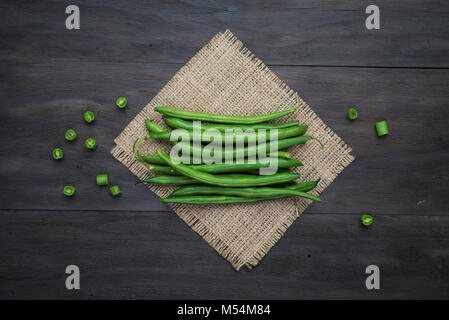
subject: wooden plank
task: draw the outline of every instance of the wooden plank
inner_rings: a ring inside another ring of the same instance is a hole
[[[236,272],[224,260],[172,213],[162,212],[143,213],[127,212],[91,212],[7,211],[2,213],[0,235],[0,274],[2,279],[0,298],[126,298],[181,299],[354,299],[368,298],[383,299],[449,298],[449,252],[447,248],[449,225],[449,217],[445,216],[385,215],[376,216],[374,224],[369,228],[361,227],[358,215],[322,214],[304,214],[254,270]],[[71,264],[77,265],[81,272],[81,290],[65,290],[65,267]],[[379,265],[382,289],[369,291],[364,286],[366,265]]]
[[[292,65],[368,66],[411,67],[449,67],[449,7],[447,2],[422,0],[410,1],[375,1],[381,12],[381,30],[367,30],[365,24],[367,4],[356,0],[334,1],[325,0],[313,1],[229,1],[224,4],[219,1],[154,1],[145,4],[140,1],[107,1],[100,4],[90,1],[77,1],[81,11],[81,30],[71,31],[65,29],[65,8],[71,1],[47,1],[2,1],[1,10],[6,13],[2,20],[0,58],[15,61],[63,61],[72,60],[114,62],[153,62],[184,63],[217,33],[229,28],[258,56],[267,64]]]
[[[170,210],[142,185],[134,186],[135,178],[128,170],[109,155],[113,140],[126,125],[175,73],[180,66],[163,64],[46,62],[37,64],[20,63],[13,65],[5,63],[0,66],[6,80],[1,83],[1,100],[6,107],[0,109],[0,140],[3,150],[0,156],[0,207],[4,209],[48,209],[165,211]],[[417,212],[428,215],[446,215],[448,206],[449,180],[447,175],[449,155],[449,105],[447,94],[449,89],[448,70],[422,70],[362,68],[272,67],[273,71],[299,93],[307,101],[323,120],[353,148],[356,161],[342,173],[323,195],[324,203],[310,206],[309,212],[325,212],[354,213],[367,212],[393,214]],[[109,172],[112,182],[122,186],[123,194],[116,199],[109,196],[107,189],[95,185],[95,174]],[[384,119],[388,120],[391,134],[384,138],[377,138],[373,123]],[[79,190],[75,198],[67,199],[61,193],[65,183],[74,183]],[[83,146],[84,139],[90,136],[96,137],[100,145],[97,151],[90,152]],[[66,158],[59,163],[50,158],[52,147],[63,146]],[[73,143],[66,142],[63,137],[65,130],[70,127],[76,128],[80,139]],[[95,124],[87,125],[82,119],[82,114],[89,108],[98,115]],[[118,94],[128,96],[129,106],[121,111],[113,105]],[[359,119],[352,123],[346,119],[346,109],[355,106],[359,111]]]

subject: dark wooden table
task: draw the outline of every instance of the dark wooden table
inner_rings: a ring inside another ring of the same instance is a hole
[[[408,298],[449,298],[449,5],[447,1],[393,1],[379,0],[372,2],[380,8],[381,30],[365,29],[365,7],[371,3],[356,0],[334,1],[197,1],[32,1],[2,1],[0,68],[2,79],[0,86],[0,177],[0,298],[116,298],[193,299]],[[292,227],[255,269],[237,272],[153,194],[142,185],[135,186],[135,177],[109,154],[114,138],[139,111],[192,56],[217,33],[229,28],[283,80],[299,93],[331,128],[351,146],[356,159],[322,195],[324,203],[312,205]],[[124,194],[115,199],[95,183],[96,173],[109,173],[112,182],[121,185]],[[365,266],[378,264],[381,274],[381,290],[365,289]],[[79,266],[81,273],[81,290],[65,289],[65,267],[72,264]],[[70,4],[78,5],[81,12],[81,30],[67,30],[65,8]],[[376,136],[374,122],[388,120],[390,135],[381,139]],[[376,222],[369,229],[361,226],[359,216],[366,211],[374,216]],[[77,130],[80,139],[73,143],[64,141],[64,132],[69,126]],[[62,196],[62,186],[71,183],[79,190],[73,199]],[[97,138],[100,147],[91,153],[83,145],[88,135]],[[92,126],[83,123],[82,114],[88,109],[94,111],[98,118]],[[65,158],[58,163],[49,154],[56,145],[64,148]],[[359,119],[353,123],[346,120],[346,111],[350,106],[359,109]],[[120,111],[114,104],[115,98],[122,95],[128,97],[129,107]]]

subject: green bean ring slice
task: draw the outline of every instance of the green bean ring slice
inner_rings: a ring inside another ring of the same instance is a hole
[[[65,134],[65,139],[68,141],[73,141],[77,138],[77,134],[76,134],[75,130],[71,129],[68,129]]]
[[[52,150],[52,155],[55,160],[58,160],[63,158],[63,150],[60,148],[56,148]]]
[[[65,196],[69,196],[70,197],[74,195],[76,191],[75,187],[70,185],[66,185],[68,186],[65,186],[63,191]]]
[[[358,113],[356,109],[354,108],[350,108],[349,110],[348,108],[347,115],[349,120],[353,120],[357,119],[358,115]]]
[[[121,109],[125,108],[127,104],[127,99],[124,97],[119,97],[118,99],[117,97],[116,103],[117,107],[119,107]]]
[[[95,119],[95,114],[91,111],[86,111],[83,116],[86,123],[90,123],[94,121]]]
[[[85,142],[85,146],[89,149],[95,149],[97,146],[98,145],[96,140],[92,138],[87,138]]]

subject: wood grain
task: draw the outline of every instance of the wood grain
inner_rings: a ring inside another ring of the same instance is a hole
[[[215,34],[228,28],[267,64],[292,65],[369,66],[449,68],[449,7],[446,1],[394,1],[380,0],[375,2],[381,10],[381,29],[375,31],[365,29],[365,9],[368,4],[357,0],[331,1],[327,0],[307,1],[215,1],[113,1],[99,2],[86,0],[77,2],[81,12],[81,30],[71,31],[65,29],[65,8],[71,1],[2,1],[1,10],[7,13],[2,20],[2,45],[0,49],[0,57],[7,60],[38,61],[64,61],[71,60],[121,62],[153,62],[184,63]]]
[[[109,155],[114,139],[123,128],[177,70],[178,66],[161,64],[48,62],[36,64],[3,65],[9,79],[2,100],[8,107],[0,110],[2,122],[0,138],[4,151],[0,158],[0,176],[4,182],[0,187],[0,199],[4,209],[63,209],[68,208],[82,210],[124,210],[155,211],[170,210],[142,185],[134,185],[135,177]],[[393,214],[417,212],[429,215],[447,214],[449,185],[447,170],[449,158],[449,105],[447,94],[449,87],[449,70],[425,70],[362,68],[273,67],[273,71],[300,94],[330,127],[352,147],[356,159],[323,195],[325,201],[321,204],[314,204],[309,208],[310,212],[325,212],[354,213],[366,211]],[[98,187],[95,182],[96,173],[110,173],[112,183],[121,184],[123,194],[117,199],[110,197],[106,188]],[[376,136],[374,122],[384,119],[388,121],[391,134],[381,140]],[[61,192],[63,185],[73,183],[79,188],[75,198],[65,198]],[[54,146],[62,146],[65,153],[65,159],[56,163],[49,154]],[[65,141],[63,137],[65,130],[70,127],[76,129],[80,137],[74,143]],[[84,148],[84,140],[91,135],[99,141],[99,148],[93,152]],[[128,96],[129,104],[123,112],[113,105],[117,95]],[[88,125],[81,118],[87,108],[98,114],[95,123]],[[346,119],[346,109],[353,106],[359,110],[359,119],[353,123]],[[300,159],[306,164],[308,159]],[[10,144],[15,140],[21,143]]]
[[[237,272],[194,233],[173,213],[161,212],[144,213],[128,212],[51,212],[45,211],[3,211],[0,235],[2,285],[0,289],[0,296],[4,298],[69,298],[74,299],[91,298],[210,299],[299,299],[426,298],[449,298],[449,275],[446,268],[449,261],[449,252],[443,249],[449,240],[449,216],[429,217],[409,215],[381,215],[371,228],[362,227],[357,216],[336,214],[305,214],[289,229],[284,237],[254,270]],[[381,291],[368,291],[364,286],[366,265],[377,264],[381,270]],[[65,290],[65,267],[75,263],[81,270],[81,290]]]

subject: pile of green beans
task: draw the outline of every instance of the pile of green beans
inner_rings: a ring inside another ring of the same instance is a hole
[[[151,120],[146,120],[145,124],[149,132],[145,137],[136,140],[134,147],[135,157],[146,165],[150,171],[157,174],[149,178],[137,181],[137,183],[144,183],[182,186],[160,201],[167,203],[200,204],[224,204],[249,203],[293,197],[300,197],[321,203],[321,198],[307,192],[314,190],[320,180],[297,183],[293,181],[299,178],[299,174],[289,171],[290,168],[303,165],[301,161],[291,158],[291,153],[281,150],[293,145],[302,144],[314,138],[305,134],[308,128],[306,125],[300,125],[298,121],[293,121],[281,123],[270,123],[266,121],[274,120],[294,112],[299,105],[299,101],[297,97],[297,106],[283,111],[247,117],[243,116],[213,114],[202,112],[195,112],[167,107],[156,107],[155,110],[163,114],[163,119],[166,124],[173,129],[183,129],[188,131],[189,143],[172,137],[174,131],[167,130]],[[224,161],[220,163],[205,164],[203,161],[191,162],[187,164],[175,162],[169,155],[158,148],[156,155],[140,155],[139,150],[140,145],[144,140],[153,139],[161,139],[169,142],[184,150],[189,150],[191,155],[203,154],[210,149],[203,143],[210,143],[214,138],[202,134],[209,129],[215,129],[215,135],[219,135],[223,145],[230,142],[226,139],[231,134],[233,145],[240,141],[244,146],[229,149],[223,148],[218,158],[229,160],[232,156],[233,162]],[[270,158],[265,161],[249,159],[250,155],[257,155],[277,152],[277,171],[271,175],[260,174],[261,170],[273,164],[268,162]],[[196,145],[190,143],[196,136],[196,123],[190,120],[203,121],[199,133],[200,143]],[[249,129],[253,130],[257,138],[257,144],[250,145],[248,135],[244,132]],[[277,143],[271,143],[271,129],[277,129]]]

